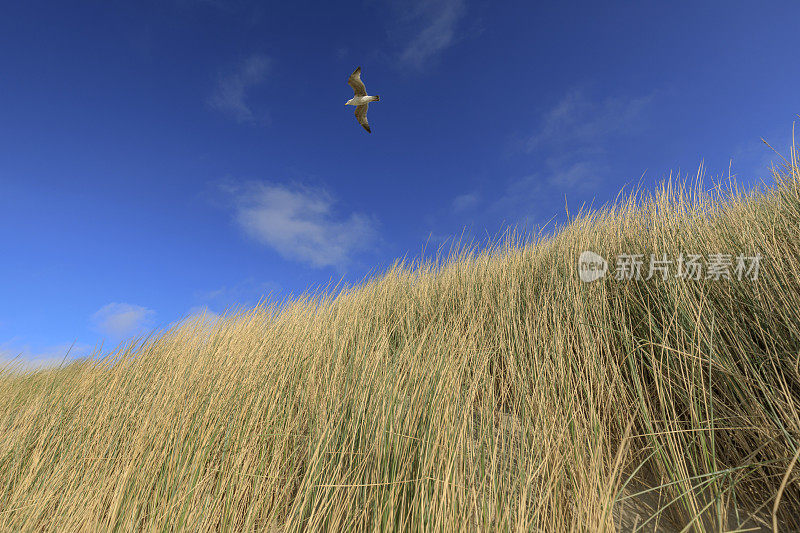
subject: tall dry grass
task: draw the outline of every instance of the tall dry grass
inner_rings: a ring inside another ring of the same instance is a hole
[[[800,531],[800,351],[800,174],[795,157],[772,185],[759,192],[741,192],[732,187],[704,192],[701,181],[667,182],[652,195],[634,194],[598,212],[581,213],[556,235],[524,244],[512,238],[481,252],[464,248],[440,260],[396,265],[383,275],[332,297],[324,292],[281,304],[267,303],[213,321],[197,317],[97,358],[34,373],[8,367],[0,377],[0,529],[7,531],[182,530],[465,530],[599,531],[628,530],[722,531],[747,526]],[[612,259],[622,253],[762,255],[758,281],[661,279],[622,282],[609,277],[587,284],[578,279],[577,258],[586,249]]]

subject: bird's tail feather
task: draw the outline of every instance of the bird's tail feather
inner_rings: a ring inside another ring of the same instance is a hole
[[[376,95],[372,97],[375,99],[372,101],[380,101],[380,96]]]

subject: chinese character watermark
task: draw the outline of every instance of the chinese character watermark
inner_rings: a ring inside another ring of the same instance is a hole
[[[643,254],[620,254],[616,257],[614,279],[621,281],[640,280],[651,280],[654,276],[666,281],[672,275],[675,279],[692,280],[740,280],[757,281],[762,257],[758,252],[753,256],[712,253],[706,258],[699,254],[685,254],[681,252],[677,257],[671,258],[665,253],[660,255],[652,254],[646,260]],[[609,263],[600,255],[591,251],[583,251],[580,256],[578,262],[579,278],[585,282],[591,282],[604,277],[609,269]]]

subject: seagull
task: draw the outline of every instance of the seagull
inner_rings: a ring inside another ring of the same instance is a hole
[[[356,106],[355,115],[358,121],[367,132],[371,133],[367,118],[367,111],[370,102],[376,102],[380,100],[380,96],[368,96],[366,90],[365,86],[360,77],[361,71],[360,65],[348,78],[348,84],[354,89],[354,97],[347,101],[345,105],[351,105]]]

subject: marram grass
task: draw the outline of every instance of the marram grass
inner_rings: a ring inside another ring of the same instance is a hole
[[[30,371],[11,366],[0,372],[0,531],[421,531],[661,531],[800,530],[800,256],[800,173],[794,157],[769,188],[743,193],[732,187],[704,192],[700,183],[665,183],[652,195],[635,194],[600,211],[581,213],[551,238],[507,240],[486,250],[463,249],[440,260],[399,263],[384,274],[335,296],[323,292],[284,303],[264,303],[214,321],[198,317],[67,367]],[[584,283],[578,278],[577,257],[586,249],[610,259],[624,253],[762,255],[758,280],[612,279]]]

